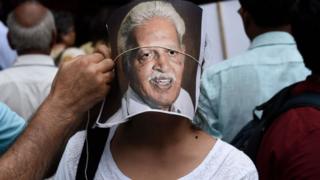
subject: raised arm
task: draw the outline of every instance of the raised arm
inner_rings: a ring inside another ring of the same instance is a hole
[[[113,78],[113,61],[110,59],[105,59],[101,53],[97,53],[90,55],[78,57],[71,61],[64,63],[60,68],[55,79],[50,93],[38,110],[23,134],[18,139],[14,145],[0,158],[0,179],[41,179],[49,169],[56,157],[64,146],[69,138],[80,126],[85,120],[81,118],[92,106],[103,99],[109,91],[110,87],[109,84]]]

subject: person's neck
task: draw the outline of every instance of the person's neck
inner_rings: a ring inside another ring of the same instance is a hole
[[[60,49],[58,50],[62,49],[65,49],[67,46],[63,43],[56,43],[53,47],[52,49]]]
[[[49,55],[50,53],[50,51],[35,50],[26,50],[24,51],[18,51],[18,55],[23,55],[36,54]]]
[[[318,73],[314,73],[314,71],[311,75],[316,82],[319,83],[320,83],[320,74]]]
[[[249,38],[251,41],[258,36],[265,33],[270,32],[280,31],[281,32],[286,32],[290,34],[291,34],[291,26],[289,25],[282,25],[284,26],[274,27],[263,27],[255,26],[254,29],[253,27],[249,36]]]
[[[130,139],[130,143],[141,146],[147,145],[149,147],[163,147],[168,146],[179,143],[183,141],[187,138],[196,138],[198,132],[192,125],[190,121],[184,118],[177,116],[170,115],[158,113],[146,113],[143,115],[137,116],[132,119],[128,123],[124,124],[121,130],[123,134],[128,137],[125,139]]]
[[[204,160],[212,149],[216,141],[216,140],[204,132],[203,131],[192,128],[190,121],[181,117],[157,113],[144,113],[143,115],[139,115],[130,121],[118,127],[110,145],[112,155],[119,169],[132,179],[177,179],[189,173],[199,166]],[[156,174],[153,173],[155,168],[158,170]],[[144,172],[140,171],[144,168]]]

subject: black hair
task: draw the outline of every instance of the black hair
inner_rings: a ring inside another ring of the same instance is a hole
[[[298,48],[304,60],[306,67],[316,74],[320,74],[320,57],[319,53],[320,49],[318,44],[320,41],[320,0],[300,0],[296,13],[295,17],[292,24],[292,31],[293,35],[296,40]]]
[[[73,16],[70,12],[62,11],[55,11],[54,13],[53,11],[56,26],[57,32],[57,43],[62,42],[62,37],[68,33],[69,33],[70,29],[70,28],[74,26],[74,20]]]
[[[91,23],[90,29],[91,35],[91,39],[93,43],[94,44],[99,41],[104,41],[107,45],[109,42],[109,38],[107,26],[106,26],[110,16],[113,11],[113,7],[109,7],[109,8],[104,7],[100,9],[93,19]]]
[[[266,28],[275,28],[284,25],[291,24],[291,21],[294,14],[294,12],[296,5],[297,0],[239,0],[241,5],[243,9],[249,12],[249,13],[252,17],[254,21],[258,26]]]

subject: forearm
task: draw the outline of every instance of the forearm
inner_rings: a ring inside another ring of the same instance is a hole
[[[42,179],[45,174],[49,169],[54,160],[66,143],[69,138],[79,126],[78,121],[74,121],[79,117],[67,108],[63,108],[58,104],[53,104],[49,96],[39,109],[35,115],[27,128],[17,141],[0,160],[0,179]],[[46,121],[45,123],[40,121]],[[77,124],[73,123],[77,122]]]
[[[81,118],[83,114],[107,95],[114,75],[113,68],[115,63],[110,59],[105,59],[104,53],[95,53],[87,56],[79,56],[70,61],[66,62],[61,65],[54,81],[49,95],[34,116],[25,131],[18,139],[15,143],[0,159],[0,180],[15,179],[23,180],[28,179],[34,180],[37,179],[42,179],[56,161],[63,149],[68,139],[80,126],[84,122]]]

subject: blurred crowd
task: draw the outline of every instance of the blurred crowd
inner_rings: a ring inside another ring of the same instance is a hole
[[[238,12],[242,19],[245,31],[251,43],[247,51],[206,69],[202,73],[196,112],[192,122],[181,118],[150,114],[144,117],[137,116],[131,117],[136,124],[125,122],[123,126],[113,127],[107,130],[106,142],[102,143],[102,158],[95,167],[97,172],[95,179],[154,179],[227,179],[318,179],[320,175],[320,145],[317,143],[320,137],[320,97],[320,67],[318,43],[320,39],[320,0],[239,0],[241,6]],[[82,147],[88,148],[87,130],[77,134],[68,142],[67,140],[85,124],[84,115],[93,105],[102,100],[109,91],[114,74],[110,43],[107,23],[113,11],[109,8],[100,8],[89,22],[89,41],[76,45],[78,36],[76,29],[75,16],[70,12],[49,9],[37,1],[27,1],[19,4],[8,14],[5,22],[0,21],[0,153],[4,155],[0,162],[0,179],[12,177],[27,179],[31,176],[23,163],[30,162],[30,168],[39,169],[32,177],[36,179],[52,175],[57,171],[55,179],[74,179],[80,177],[76,170],[79,162],[85,162],[81,153]],[[159,0],[159,4],[167,9],[157,9],[143,1],[152,13],[138,14],[143,10],[133,8],[134,13],[127,15],[138,16],[128,21],[140,20],[127,32],[136,43],[149,38],[154,39],[147,34],[140,33],[147,29],[158,34],[165,34],[159,42],[182,38],[178,26],[171,16],[163,15],[171,11],[175,17],[181,18],[171,4],[166,1]],[[252,135],[258,137],[257,149],[242,149],[234,143],[236,139],[245,137],[249,133],[248,141]],[[153,70],[157,68],[160,72],[173,65],[162,60],[154,62]],[[42,147],[46,142],[50,148],[37,150],[38,159],[27,154],[33,147]],[[273,120],[257,126],[249,121],[254,118],[263,120],[268,118]],[[295,97],[302,97],[298,104],[291,108],[286,101]],[[288,86],[285,96],[276,93]],[[13,176],[18,174],[6,172],[23,171],[25,175]],[[60,118],[70,120],[69,123],[58,123]],[[19,163],[8,166],[3,166],[15,160]],[[260,132],[248,132],[254,127]],[[277,114],[271,114],[271,110],[277,109]],[[166,32],[175,38],[168,39]],[[184,46],[181,40],[177,45],[179,47]],[[262,114],[255,114],[259,110],[263,110]],[[151,60],[148,53],[143,53]],[[307,98],[306,94],[314,94]],[[32,142],[27,146],[23,143]],[[72,127],[71,122],[77,126]],[[272,108],[276,104],[278,108]]]

